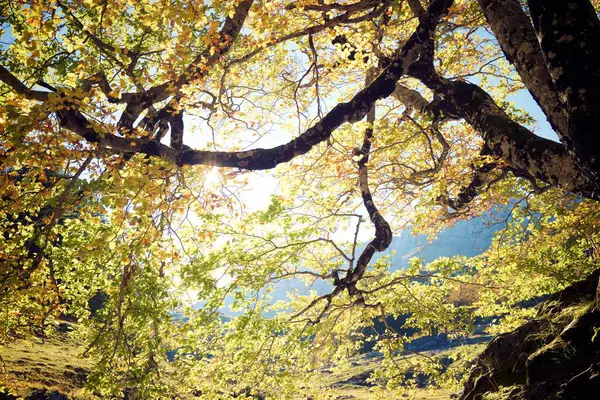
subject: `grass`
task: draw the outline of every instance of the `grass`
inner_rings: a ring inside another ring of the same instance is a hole
[[[81,356],[82,345],[69,333],[63,333],[59,337],[45,340],[37,339],[32,341],[18,340],[0,348],[0,389],[7,388],[19,397],[26,397],[37,389],[45,389],[50,392],[55,391],[67,395],[69,399],[78,400],[97,398],[84,389],[85,380],[92,363]],[[365,379],[381,362],[381,358],[369,358],[360,356],[352,359],[346,368],[334,368],[323,373],[323,382],[334,388],[338,399],[371,400],[376,398],[371,389],[357,382]],[[384,399],[396,399],[433,400],[448,399],[454,391],[446,389],[418,389],[399,397],[395,397],[390,393],[384,393]],[[462,346],[442,351],[427,352],[427,356],[444,357],[460,351],[474,354],[483,350],[484,344],[475,344]]]
[[[25,397],[31,394],[35,389],[45,389],[49,391],[57,391],[66,395],[71,399],[91,399],[91,395],[82,388],[90,367],[90,361],[80,357],[80,344],[67,333],[63,333],[59,337],[50,339],[16,340],[5,346],[0,347],[0,387],[8,388],[9,392],[20,397]]]
[[[434,400],[449,399],[451,395],[454,391],[446,389],[419,389],[406,394],[405,396],[397,398],[403,400]],[[350,387],[346,388],[338,389],[338,399],[366,400],[372,400],[375,398],[373,393],[369,389],[361,388],[353,388]],[[385,399],[395,399],[387,395],[386,394]]]
[[[352,383],[358,380],[362,380],[369,375],[381,364],[381,358],[368,358],[360,356],[352,358],[348,368],[340,369],[333,369],[333,371],[324,371],[323,380],[329,386],[335,387],[339,399],[368,400],[376,399],[375,395],[369,387]],[[421,353],[429,357],[440,358],[449,356],[460,362],[471,359],[485,349],[486,343],[478,343],[464,345],[440,351],[430,351]],[[389,392],[385,392],[383,398],[388,399],[396,399],[433,400],[449,399],[456,390],[431,388],[413,390],[400,397],[395,397]],[[405,358],[419,357],[416,355],[410,355]]]

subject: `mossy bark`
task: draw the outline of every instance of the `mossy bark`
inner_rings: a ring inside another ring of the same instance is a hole
[[[584,280],[570,286],[554,295],[542,305],[536,319],[525,324],[514,331],[500,336],[493,340],[478,358],[467,382],[461,400],[482,400],[487,393],[498,392],[501,388],[514,387],[505,398],[512,400],[556,400],[597,398],[600,391],[600,313],[596,306],[597,300],[597,290],[600,273],[600,268]]]

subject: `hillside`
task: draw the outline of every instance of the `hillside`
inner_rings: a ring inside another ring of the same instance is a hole
[[[600,390],[600,343],[598,336],[600,321],[600,312],[598,304],[599,269],[585,279],[557,292],[541,305],[535,318],[511,332],[500,335],[494,339],[478,357],[467,381],[461,400],[499,399],[516,400],[559,400],[592,399],[597,398]]]
[[[36,338],[29,340],[15,340],[7,345],[0,348],[0,359],[2,366],[0,373],[0,388],[4,388],[4,393],[0,393],[0,399],[10,399],[22,397],[33,399],[44,399],[63,400],[58,394],[66,395],[70,399],[89,399],[93,398],[92,394],[82,388],[91,365],[91,361],[82,357],[82,344],[74,337],[72,325],[63,321],[60,326],[63,331],[53,338],[42,339]]]
[[[491,244],[494,233],[498,230],[499,226],[490,226],[488,217],[480,217],[469,220],[460,221],[450,228],[446,229],[438,234],[435,240],[429,243],[425,235],[412,235],[409,230],[402,231],[393,239],[391,245],[383,254],[395,253],[392,257],[392,270],[405,267],[411,258],[416,257],[422,258],[426,264],[440,257],[464,256],[472,257],[483,253]]]
[[[61,332],[56,338],[43,340],[37,339],[30,341],[18,340],[0,349],[0,354],[4,367],[0,376],[0,387],[4,387],[6,391],[19,396],[34,399],[52,398],[58,400],[62,397],[44,397],[56,392],[65,395],[70,399],[92,399],[92,394],[82,389],[92,361],[81,357],[82,346],[73,333],[74,325],[64,322],[60,324]],[[395,253],[392,257],[392,268],[403,268],[411,257],[422,257],[426,263],[444,255],[448,257],[456,255],[473,256],[479,254],[489,246],[495,229],[489,227],[483,218],[477,218],[472,220],[459,222],[453,227],[442,232],[435,241],[428,243],[424,236],[414,236],[407,231],[395,236],[389,249],[385,254]],[[374,396],[365,380],[380,361],[380,356],[363,356],[352,360],[350,369],[334,374],[324,372],[324,380],[339,393],[340,399],[370,399]],[[427,352],[442,357],[459,343],[432,339],[421,343],[412,351]],[[289,280],[279,284],[273,293],[273,300],[286,299],[288,290],[308,290],[301,280]],[[417,399],[437,399],[448,398],[452,392],[447,390],[423,389],[412,395]],[[482,349],[481,341],[488,341],[486,336],[463,345],[477,351]],[[311,288],[323,293],[332,289],[328,284],[320,282]]]
[[[30,400],[81,400],[98,398],[84,388],[85,380],[90,368],[90,360],[81,357],[81,343],[76,340],[72,332],[61,334],[58,338],[43,340],[37,339],[33,341],[17,340],[0,350],[0,356],[3,362],[0,377],[0,388],[5,389],[0,394],[0,399],[12,400],[19,398]],[[346,367],[323,370],[323,380],[338,400],[347,399],[365,400],[375,398],[371,383],[367,380],[371,374],[380,364],[381,358],[376,355],[363,355],[352,358]],[[426,356],[450,359],[460,352],[475,355],[483,349],[483,344],[467,344],[441,350],[423,352]],[[428,387],[409,391],[407,395],[410,399],[425,400],[433,400],[448,399],[455,390]],[[406,360],[416,355],[407,355]]]
[[[494,233],[499,230],[499,226],[490,225],[489,217],[482,216],[474,219],[460,221],[453,226],[439,233],[435,240],[429,242],[425,235],[413,235],[409,229],[400,232],[394,237],[388,249],[377,256],[379,257],[392,254],[391,262],[391,270],[406,268],[410,259],[415,257],[423,259],[424,263],[428,263],[440,257],[446,257],[461,256],[472,257],[480,254],[487,250],[491,244]],[[272,301],[287,300],[287,293],[293,290],[307,295],[310,290],[314,290],[319,294],[325,294],[332,290],[331,284],[318,279],[308,286],[301,279],[287,279],[277,283],[271,293]],[[232,297],[228,297],[222,310],[227,315],[236,315],[228,307],[232,301]]]

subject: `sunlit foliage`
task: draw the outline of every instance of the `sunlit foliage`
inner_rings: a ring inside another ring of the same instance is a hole
[[[441,118],[420,107],[439,99],[419,80],[403,75],[398,82],[404,89],[376,102],[375,117],[343,124],[305,153],[266,171],[248,171],[243,160],[234,168],[223,168],[208,155],[205,162],[185,163],[180,156],[188,149],[231,152],[280,145],[306,131],[341,102],[348,102],[383,69],[382,60],[395,56],[420,23],[407,1],[229,1],[21,0],[0,3],[2,80],[0,98],[0,344],[28,335],[51,335],[59,318],[75,318],[86,345],[81,351],[95,363],[87,384],[98,395],[146,399],[196,395],[209,399],[259,395],[271,398],[334,398],[334,391],[320,379],[323,368],[344,369],[367,341],[384,357],[372,378],[381,397],[409,386],[404,370],[423,371],[439,384],[457,385],[469,363],[466,355],[444,375],[438,361],[416,356],[407,364],[402,351],[412,338],[442,330],[454,337],[469,335],[476,317],[496,317],[493,332],[509,329],[533,315],[532,302],[583,277],[597,262],[600,213],[597,204],[511,173],[499,158],[481,151],[485,141],[474,128],[455,116]],[[534,129],[536,121],[510,98],[524,86],[504,56],[475,1],[455,1],[435,31],[435,67],[445,78],[478,83],[514,121]],[[394,233],[407,228],[433,237],[444,228],[493,209],[498,223],[506,225],[487,252],[473,259],[442,259],[425,266],[417,259],[406,265],[390,265],[390,258],[375,255],[353,285],[335,286],[352,271],[376,229],[365,206],[363,179],[367,167],[371,199]],[[448,206],[472,180],[473,171],[490,164],[495,166],[480,193],[459,210]],[[386,326],[382,334],[371,329],[389,317],[408,317],[401,331]],[[274,291],[293,281],[287,301],[273,302]],[[374,132],[365,158],[363,141],[366,131]],[[154,101],[136,110],[145,100],[139,93],[153,93]],[[165,145],[157,154],[149,151],[148,143]]]

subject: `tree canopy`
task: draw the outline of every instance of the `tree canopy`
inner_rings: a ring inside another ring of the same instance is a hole
[[[89,382],[99,394],[121,396],[125,387],[135,399],[197,394],[210,398],[247,395],[326,398],[330,393],[318,383],[319,369],[334,360],[339,366],[358,351],[375,319],[410,314],[405,326],[421,330],[438,325],[458,335],[468,332],[477,316],[503,316],[497,332],[515,327],[533,314],[523,302],[557,291],[595,269],[599,231],[600,145],[595,129],[600,125],[600,31],[596,1],[440,0],[425,1],[221,0],[19,0],[2,4],[0,70],[0,335],[4,343],[17,335],[48,334],[59,316],[78,317],[85,351],[96,363]],[[408,228],[431,236],[459,221],[498,209],[513,211],[490,249],[480,257],[441,259],[424,266],[418,259],[405,266],[393,265],[384,253],[395,233]],[[392,391],[404,388],[401,352],[409,337],[389,327],[376,339],[384,360],[375,376]],[[289,301],[273,303],[269,296],[284,280],[299,280],[328,290],[289,293]],[[556,137],[538,136],[532,110],[538,106]],[[474,293],[467,302],[451,301],[461,287]],[[423,358],[420,368],[435,376],[440,367]],[[221,312],[225,301],[239,316],[227,319]],[[90,300],[103,296],[104,306],[91,312]],[[453,385],[461,376],[450,371],[442,379]],[[528,106],[514,100],[525,94],[533,99]]]

